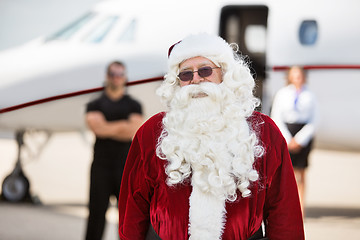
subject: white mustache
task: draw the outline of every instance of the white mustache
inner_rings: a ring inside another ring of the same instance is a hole
[[[205,82],[203,83],[197,84],[193,84],[182,87],[179,92],[179,96],[181,99],[192,98],[207,97],[207,96],[213,99],[214,100],[218,99],[221,94],[221,85],[219,84],[209,82]]]

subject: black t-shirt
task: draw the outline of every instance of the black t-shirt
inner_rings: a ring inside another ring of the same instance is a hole
[[[142,114],[142,109],[140,104],[128,95],[124,95],[121,99],[114,101],[108,98],[104,92],[99,98],[92,101],[87,104],[87,112],[95,111],[99,111],[103,113],[107,121],[123,120],[127,119],[133,113],[137,113]],[[125,142],[112,139],[108,138],[102,138],[96,137],[94,148],[94,163],[110,166],[111,165],[125,164],[125,161],[132,141]]]

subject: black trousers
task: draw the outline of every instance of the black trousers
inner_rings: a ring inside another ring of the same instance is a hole
[[[89,210],[89,215],[87,225],[86,236],[86,240],[101,240],[102,238],[106,221],[105,215],[109,205],[109,200],[110,196],[115,196],[118,201],[123,168],[122,166],[110,167],[106,166],[100,166],[93,163],[91,167],[90,187],[89,202],[88,208]]]

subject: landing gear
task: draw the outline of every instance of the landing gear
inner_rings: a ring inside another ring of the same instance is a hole
[[[21,168],[21,167],[16,166],[13,172],[4,179],[2,186],[2,195],[4,199],[11,202],[15,202],[24,201],[30,197],[29,191],[30,187],[30,184],[27,178],[24,174]]]
[[[4,179],[2,186],[2,197],[6,200],[11,202],[15,202],[24,201],[30,198],[29,190],[30,188],[30,184],[22,169],[21,158],[21,150],[24,143],[23,138],[25,131],[20,131],[16,133],[16,140],[18,144],[18,156],[14,170]]]
[[[16,133],[16,140],[18,147],[18,154],[16,162],[14,169],[4,180],[2,184],[2,189],[1,200],[5,200],[11,202],[23,202],[21,201],[31,202],[37,204],[41,203],[39,199],[35,196],[30,196],[30,183],[23,170],[23,165],[25,159],[28,163],[29,160],[37,158],[40,154],[48,141],[50,139],[51,133],[44,130],[40,131],[36,130],[18,130]]]

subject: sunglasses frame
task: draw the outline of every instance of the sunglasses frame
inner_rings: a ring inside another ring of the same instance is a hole
[[[180,72],[177,76],[181,81],[185,82],[192,81],[194,77],[194,73],[197,72],[200,77],[203,78],[211,76],[213,72],[213,69],[222,68],[220,67],[215,67],[205,66],[200,68],[196,71],[194,71],[188,70]],[[180,75],[185,73],[192,73],[192,75],[190,79],[189,80],[185,80],[181,79]],[[201,76],[204,75],[200,72],[205,69],[209,69],[211,70],[210,74],[206,76]]]

